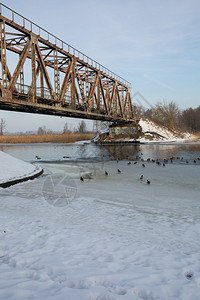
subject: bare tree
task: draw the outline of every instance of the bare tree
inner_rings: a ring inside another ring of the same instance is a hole
[[[47,134],[46,126],[42,126],[44,127],[39,127],[37,133],[38,135],[42,135]]]
[[[72,130],[69,130],[67,121],[64,126],[63,133],[63,134],[68,133],[72,132],[70,131]]]
[[[93,130],[91,130],[95,133],[98,133],[100,131],[99,124],[100,126],[100,121],[96,120],[94,120],[93,123]]]
[[[2,118],[1,117],[0,124],[0,135],[2,136],[4,134],[6,127],[6,123],[4,119]]]
[[[143,107],[144,106],[139,105],[141,106],[135,104],[133,108],[135,117],[138,118],[142,118],[144,116],[145,110]]]
[[[174,129],[180,113],[180,111],[178,107],[175,102],[172,101],[168,103],[158,103],[153,111],[153,120],[157,121],[157,122],[170,128],[170,129]]]
[[[83,133],[87,131],[87,127],[85,121],[82,120],[79,124],[78,127],[78,132]]]

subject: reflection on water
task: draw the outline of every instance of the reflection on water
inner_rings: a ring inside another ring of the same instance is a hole
[[[104,160],[123,159],[134,159],[139,152],[140,149],[139,146],[99,146],[92,144],[86,143],[88,144],[36,144],[16,145],[12,145],[0,146],[0,150],[5,152],[16,157],[24,160],[33,162],[38,161],[51,161],[58,162],[78,160],[86,161],[91,160],[95,160],[96,161],[104,159]]]
[[[165,144],[161,145],[155,145],[148,144],[150,145],[141,145],[140,148],[144,159],[147,159],[148,157],[156,159],[165,159],[163,158],[170,159],[168,158],[173,157],[177,158],[178,157],[190,160],[199,158],[200,156],[200,144],[173,144],[169,145]]]
[[[98,147],[102,150],[100,151],[107,151],[107,155],[109,156],[111,160],[121,160],[125,159],[130,160],[136,159],[136,158],[139,154],[140,150],[140,146],[136,145],[108,145],[104,146],[100,146]]]
[[[190,160],[197,159],[200,155],[200,144],[156,144],[126,145],[121,146],[119,145],[112,145],[100,146],[89,143],[82,144],[76,143],[74,144],[36,144],[14,145],[10,145],[0,146],[0,150],[12,155],[25,161],[35,162],[36,161],[52,162],[75,161],[96,161],[117,159],[121,160],[123,159],[132,160],[141,157],[145,159],[149,158],[158,159],[167,159],[171,157],[178,157]]]

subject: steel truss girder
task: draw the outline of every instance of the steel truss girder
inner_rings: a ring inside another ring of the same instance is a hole
[[[75,117],[97,119],[101,120],[124,121],[134,121],[133,106],[131,102],[130,90],[130,86],[86,62],[38,35],[35,34],[24,27],[7,18],[0,14],[0,47],[1,45],[0,58],[2,75],[0,79],[0,108],[10,107],[13,110],[17,110],[26,111],[25,105],[31,111],[31,104],[33,107],[33,112],[41,111],[45,105],[44,113],[48,113],[53,110],[56,114],[58,110],[62,111],[62,115],[68,111]],[[9,70],[9,62],[5,54],[9,51],[13,53],[17,54],[16,66],[12,75]],[[27,86],[23,83],[26,76],[26,67],[27,61],[31,61],[31,77]],[[28,105],[23,104],[28,102]]]

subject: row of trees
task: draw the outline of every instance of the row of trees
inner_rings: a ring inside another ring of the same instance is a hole
[[[181,121],[184,125],[185,127],[189,129],[193,132],[197,132],[200,131],[200,106],[195,109],[190,108],[183,111],[181,115]]]
[[[83,133],[84,133],[88,132],[86,123],[84,122],[86,121],[81,120],[83,121],[79,122],[78,126],[75,130],[74,128],[74,132]],[[63,134],[67,133],[71,133],[73,131],[69,129],[67,121],[64,126],[63,133]]]
[[[76,129],[74,129],[73,132],[84,133],[88,132],[86,123],[82,120],[83,121],[80,121]],[[46,128],[46,126],[43,126],[38,128],[37,133],[39,135],[53,134],[53,131],[50,129]],[[0,120],[0,135],[4,135],[4,134],[6,131],[6,122],[2,117]],[[67,133],[71,133],[72,131],[68,126],[68,125],[67,121],[64,126],[63,132],[62,132],[63,134]]]
[[[87,128],[86,123],[82,120],[83,121],[79,122],[78,126],[73,132],[83,133],[87,132]],[[37,133],[39,135],[53,134],[53,131],[49,129],[46,128],[46,126],[42,126],[44,127],[39,127]],[[72,133],[72,130],[68,128],[68,123],[66,122],[64,126],[63,131],[62,133],[64,134],[68,133]]]
[[[83,121],[79,122],[78,127],[75,129],[73,131],[74,132],[84,133],[87,132],[87,128],[86,123],[82,120]],[[49,129],[46,128],[46,126],[42,126],[44,127],[39,127],[37,133],[38,135],[53,134],[53,131]],[[64,134],[68,133],[72,133],[72,131],[71,127],[70,129],[69,127],[67,121],[64,126],[63,131],[62,133]]]
[[[174,129],[179,129],[194,132],[199,132],[200,130],[200,106],[196,108],[195,109],[191,108],[184,110],[180,110],[178,106],[175,102],[172,101],[168,103],[158,103],[153,107],[149,109],[145,109],[141,106],[135,106],[135,113],[137,118],[141,118],[141,117],[150,119],[159,124],[164,125],[173,130]]]

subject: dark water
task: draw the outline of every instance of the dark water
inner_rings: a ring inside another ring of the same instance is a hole
[[[180,159],[182,158],[189,161],[197,160],[199,164],[200,152],[200,144],[149,144],[117,146],[114,145],[110,146],[99,146],[89,143],[76,143],[74,144],[35,144],[1,145],[0,150],[23,160],[31,162],[39,161],[48,162],[59,162],[61,163],[65,161],[93,161],[119,159],[126,159],[131,160],[143,158],[144,160],[148,158],[157,159],[168,159],[175,156],[175,162],[181,161]]]

